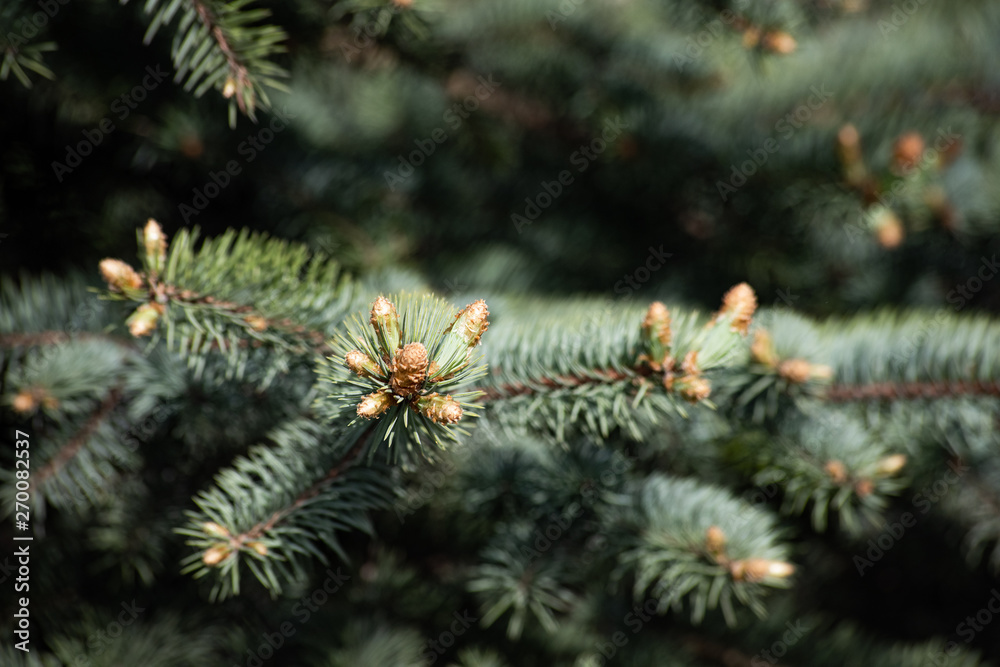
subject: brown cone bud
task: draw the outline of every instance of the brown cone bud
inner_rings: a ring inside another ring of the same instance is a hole
[[[906,464],[907,460],[907,456],[903,454],[894,454],[881,459],[878,463],[876,470],[876,474],[883,476],[892,476],[899,472]]]
[[[382,389],[364,397],[357,407],[357,416],[367,419],[372,419],[378,417],[392,406],[394,402],[391,393],[387,390]]]
[[[690,350],[685,356],[682,362],[681,367],[682,372],[687,375],[698,376],[702,373],[697,364],[697,360],[698,350]]]
[[[824,470],[834,483],[838,484],[842,484],[846,481],[848,476],[846,468],[843,463],[837,460],[828,460],[824,466]]]
[[[261,542],[257,541],[250,541],[245,543],[245,546],[252,549],[261,556],[266,556],[268,552],[267,546]]]
[[[723,316],[728,315],[732,317],[731,330],[746,335],[750,325],[752,317],[757,307],[757,300],[753,289],[746,283],[740,283],[729,290],[724,296],[722,306],[713,318],[710,324],[713,324]]]
[[[117,259],[106,258],[100,262],[99,268],[103,278],[113,290],[123,292],[127,290],[136,290],[141,288],[143,280],[140,276],[129,264]]]
[[[450,396],[435,393],[418,398],[414,407],[422,414],[438,424],[452,424],[457,422],[463,417],[463,411],[460,405]]]
[[[404,398],[409,398],[421,390],[427,377],[428,359],[427,350],[421,342],[407,344],[397,352],[391,366],[392,375],[390,381],[390,387],[395,394]]]
[[[669,355],[672,336],[671,327],[671,320],[669,312],[662,302],[657,301],[652,303],[649,307],[642,323],[642,332],[651,353],[643,358],[648,361],[653,370],[657,371],[661,370],[665,358]]]
[[[761,32],[759,28],[751,26],[744,31],[742,40],[744,47],[749,49],[757,46],[761,38]]]
[[[794,384],[800,384],[805,382],[810,378],[811,370],[811,364],[805,359],[787,359],[781,362],[778,366],[778,374],[783,378]]]
[[[711,385],[709,380],[700,376],[686,375],[674,382],[674,386],[679,392],[684,399],[692,403],[696,403],[709,397],[711,393]]]
[[[14,411],[22,414],[32,412],[37,409],[39,404],[32,392],[25,390],[17,394],[13,400],[12,405]]]
[[[671,321],[670,315],[668,310],[662,302],[656,301],[651,304],[648,309],[642,324],[643,331],[650,340],[655,340],[665,346],[669,346],[671,342],[672,334],[670,327]]]
[[[47,409],[55,409],[59,407],[59,400],[54,396],[44,387],[34,387],[32,388],[24,389],[15,396],[12,402],[12,407],[14,411],[24,414],[33,412],[41,406]]]
[[[375,362],[365,353],[356,349],[348,352],[345,356],[345,363],[350,370],[360,377],[367,378],[375,377],[381,375],[381,371]]]
[[[708,528],[706,532],[706,550],[714,557],[718,559],[724,552],[726,541],[723,531],[717,526],[713,525]]]
[[[400,345],[401,338],[398,314],[393,303],[383,296],[379,296],[373,304],[370,316],[370,322],[375,332],[384,356],[388,359],[392,359]]]
[[[214,522],[204,522],[201,527],[205,532],[217,537],[229,537],[230,535],[229,531],[224,527]]]
[[[860,143],[860,136],[856,128],[851,124],[847,124],[840,129],[837,136],[838,150],[846,181],[853,187],[861,187],[867,179],[867,169],[864,163]]]
[[[899,137],[895,143],[893,149],[893,157],[892,164],[893,170],[897,173],[903,174],[907,173],[919,165],[925,144],[923,139],[919,132],[909,132]]]
[[[794,573],[794,566],[786,562],[763,559],[747,559],[735,561],[731,564],[730,569],[733,579],[737,581],[758,582],[766,578],[785,578]]]
[[[797,49],[797,42],[790,34],[784,31],[779,30],[775,31],[770,31],[765,34],[763,38],[763,47],[770,52],[785,55],[792,53]]]
[[[231,555],[231,549],[226,545],[216,545],[206,550],[203,554],[202,559],[204,564],[208,566],[214,566]]]
[[[758,328],[755,332],[754,338],[751,347],[751,354],[754,361],[769,367],[773,368],[777,367],[779,360],[778,356],[774,348],[773,341],[769,333],[764,328]]]
[[[147,223],[143,231],[143,243],[148,267],[154,272],[159,273],[163,271],[166,261],[167,239],[160,226],[154,219],[150,218]]]
[[[869,479],[860,479],[855,485],[855,493],[862,498],[866,497],[872,494],[874,490],[874,483]]]
[[[155,329],[157,325],[159,317],[164,311],[164,306],[158,303],[146,303],[139,306],[125,322],[128,327],[131,334],[136,337],[139,337],[151,334]]]
[[[268,325],[267,319],[258,315],[249,315],[244,318],[244,320],[254,331],[261,332],[267,329]]]
[[[485,300],[478,300],[467,306],[459,312],[454,323],[449,327],[448,331],[462,338],[470,349],[478,345],[489,324],[488,319],[489,312]]]
[[[873,211],[873,226],[875,230],[878,243],[885,248],[890,249],[896,248],[901,244],[905,237],[905,230],[902,223],[899,218],[893,210],[886,207],[880,207]]]

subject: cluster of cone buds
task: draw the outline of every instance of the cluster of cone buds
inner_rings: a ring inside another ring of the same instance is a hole
[[[268,551],[267,546],[262,542],[255,540],[241,540],[238,536],[234,537],[226,528],[214,522],[207,522],[202,525],[202,529],[210,535],[224,540],[205,550],[202,555],[202,561],[206,566],[213,567],[224,561],[234,553],[246,549],[251,549],[262,557],[267,555]]]
[[[402,345],[398,315],[394,303],[380,295],[372,306],[370,319],[382,358],[382,365],[362,351],[355,348],[345,355],[345,364],[354,374],[384,386],[363,398],[356,408],[358,416],[368,419],[377,418],[394,405],[406,402],[410,408],[437,423],[450,424],[458,422],[464,416],[461,406],[452,396],[427,391],[434,382],[452,378],[458,369],[443,361],[451,370],[445,374],[441,364],[430,360],[424,343],[414,342]],[[488,310],[484,300],[478,300],[460,311],[446,333],[451,339],[447,341],[464,356],[464,364],[488,327]]]
[[[933,148],[928,148],[924,138],[918,131],[901,134],[894,143],[889,168],[891,185],[886,185],[884,176],[871,173],[864,160],[858,130],[850,123],[840,129],[837,136],[837,150],[846,183],[860,191],[867,207],[866,218],[880,245],[888,249],[895,248],[903,242],[906,232],[903,222],[893,209],[892,200],[901,184],[901,180],[921,171],[929,173],[942,170],[955,159],[961,150],[961,143],[951,136],[941,133]],[[920,184],[923,203],[930,212],[940,220],[946,228],[954,224],[956,212],[941,184],[925,181]]]
[[[14,398],[12,402],[12,407],[14,411],[23,414],[32,413],[37,410],[40,406],[49,409],[55,409],[59,407],[60,403],[58,399],[49,392],[49,390],[43,387],[32,387],[20,391]]]
[[[728,570],[733,580],[744,582],[758,582],[768,579],[780,579],[789,577],[794,573],[795,569],[793,565],[786,562],[759,558],[737,559],[730,559],[726,552],[726,537],[720,527],[712,525],[707,529],[706,534],[705,551],[712,560]]]
[[[845,465],[840,461],[832,459],[824,463],[824,473],[836,484],[842,486],[848,483],[853,483],[855,493],[860,497],[865,497],[874,492],[874,482],[869,476],[856,479],[850,475]],[[907,457],[903,454],[893,454],[880,459],[872,472],[872,477],[881,478],[894,476],[906,465]]]
[[[151,334],[155,329],[159,320],[165,309],[164,304],[157,300],[155,287],[158,275],[165,268],[167,247],[166,238],[159,224],[151,217],[142,231],[141,242],[145,255],[145,263],[150,272],[148,276],[141,274],[126,262],[116,259],[107,258],[101,261],[99,266],[101,274],[111,290],[136,300],[150,298],[149,301],[139,306],[125,322],[133,336],[139,337]]]
[[[664,386],[667,391],[676,391],[686,400],[693,403],[708,398],[711,392],[711,382],[704,377],[697,361],[698,350],[689,350],[680,363],[672,354],[672,337],[670,313],[662,302],[657,301],[650,305],[643,321],[642,332],[649,352],[640,356],[640,362],[644,362],[655,372],[662,373]],[[729,317],[731,331],[746,335],[757,306],[757,299],[751,287],[744,282],[730,289],[724,297],[722,306],[705,327],[710,328],[723,318]]]
[[[811,380],[826,380],[832,378],[833,370],[830,366],[811,363],[804,359],[798,358],[781,359],[776,351],[770,334],[764,328],[760,328],[755,331],[754,340],[751,346],[751,355],[754,361],[774,370],[781,377],[793,384],[801,384]]]

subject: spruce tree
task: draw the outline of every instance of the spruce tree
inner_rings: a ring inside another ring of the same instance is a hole
[[[154,0],[111,7],[75,0],[12,1],[0,7],[0,371],[3,626],[0,665],[414,666],[986,665],[1000,660],[1000,457],[1000,327],[996,228],[1000,222],[996,63],[1000,7],[982,0],[943,4],[908,0],[595,2],[591,0],[258,2]]]

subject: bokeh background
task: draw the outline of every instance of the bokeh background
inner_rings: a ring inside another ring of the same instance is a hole
[[[1000,4],[992,0],[731,0],[394,0],[256,2],[250,7],[270,9],[250,25],[281,27],[279,50],[262,58],[285,71],[273,76],[283,90],[216,78],[197,96],[176,73],[175,20],[144,39],[155,12],[180,2],[2,1],[0,25],[0,280],[11,285],[25,276],[77,274],[100,286],[97,264],[103,257],[135,258],[135,230],[152,216],[171,237],[179,228],[198,225],[207,236],[245,227],[300,242],[336,258],[349,272],[391,286],[425,285],[445,296],[479,290],[596,295],[612,300],[663,298],[714,309],[723,291],[744,280],[753,286],[762,305],[784,305],[814,316],[847,315],[880,307],[944,307],[967,313],[1000,311],[1000,239]],[[977,605],[993,580],[985,565],[974,569],[975,586],[954,590],[948,572],[966,567],[934,541],[948,527],[927,524],[914,531],[911,546],[890,558],[927,560],[928,581],[893,580],[893,566],[849,590],[830,592],[829,608],[902,640],[952,633],[954,620]],[[897,614],[870,616],[867,596],[895,596]],[[973,646],[1000,660],[996,634],[981,633]],[[258,103],[254,119],[232,106],[246,92]]]

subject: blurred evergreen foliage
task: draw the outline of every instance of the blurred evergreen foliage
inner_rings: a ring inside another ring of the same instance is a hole
[[[33,480],[32,655],[11,647],[12,598],[4,597],[0,663],[15,665],[456,665],[959,665],[1000,664],[1000,632],[975,617],[996,591],[1000,559],[1000,263],[1000,4],[986,0],[656,0],[294,0],[153,0],[120,4],[86,0],[5,0],[0,7],[0,420],[31,435]],[[481,352],[489,370],[462,386],[467,431],[437,422],[442,412],[393,407],[393,424],[362,421],[329,396],[347,391],[341,352],[379,294],[431,291],[443,296],[411,307],[422,323],[442,323],[465,305],[485,298],[491,313]],[[745,338],[731,309],[707,324],[725,291],[746,281],[761,305]],[[15,449],[3,447],[1,542],[11,544]],[[674,364],[665,362],[646,308],[657,299],[670,307]],[[97,265],[110,256],[136,267],[110,294]],[[158,219],[170,245],[162,254],[142,230],[137,262],[134,230]],[[123,604],[145,610],[109,640]],[[0,555],[0,581],[11,584],[6,545]],[[455,446],[411,445],[441,435]]]

